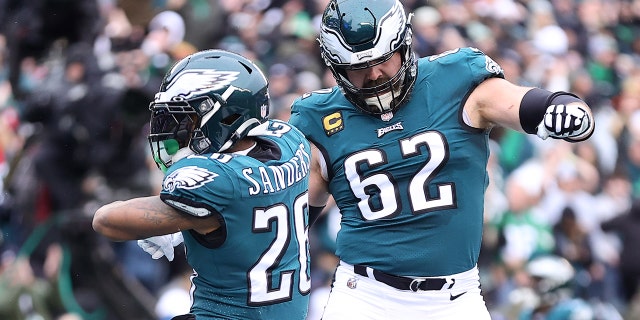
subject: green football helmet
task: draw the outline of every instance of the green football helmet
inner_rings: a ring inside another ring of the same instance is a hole
[[[412,34],[410,22],[405,13],[404,8],[398,0],[331,0],[323,13],[319,40],[322,58],[333,74],[338,84],[349,101],[367,113],[380,114],[395,110],[401,106],[409,96],[415,83],[417,68],[417,60],[411,48]],[[402,59],[402,65],[396,74],[388,81],[373,87],[361,88],[354,85],[347,77],[346,70],[363,69],[385,62],[390,59],[395,52],[400,52]]]
[[[233,146],[237,141],[246,136],[251,129],[266,121],[269,111],[268,82],[261,70],[252,62],[243,56],[223,50],[208,50],[195,53],[177,62],[165,76],[159,91],[150,105],[151,115],[149,141],[154,160],[163,173],[176,161],[190,154],[197,154],[222,152]]]

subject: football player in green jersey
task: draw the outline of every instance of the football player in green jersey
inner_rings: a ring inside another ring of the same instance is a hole
[[[310,285],[307,231],[308,223],[308,187],[310,172],[310,145],[301,132],[285,122],[268,119],[269,101],[267,80],[256,65],[242,56],[222,50],[208,50],[193,54],[176,63],[165,77],[159,91],[150,105],[151,115],[149,140],[153,156],[158,166],[165,174],[160,195],[115,202],[97,209],[93,221],[94,230],[115,241],[142,239],[140,245],[156,259],[164,255],[173,259],[173,247],[184,240],[187,260],[193,270],[191,290],[192,302],[189,313],[174,319],[304,319],[307,313]]]
[[[501,67],[482,52],[473,48],[462,48],[418,59],[411,48],[412,36],[410,22],[399,0],[330,0],[322,15],[319,40],[322,57],[337,82],[337,86],[303,95],[293,103],[290,123],[299,128],[314,145],[309,199],[311,219],[319,213],[332,195],[341,213],[340,229],[337,236],[336,254],[340,259],[323,319],[489,319],[490,315],[481,294],[477,263],[482,240],[484,192],[488,184],[487,165],[489,154],[488,140],[491,127],[502,126],[530,134],[575,142],[589,138],[595,127],[590,107],[573,94],[519,86],[505,80]]]

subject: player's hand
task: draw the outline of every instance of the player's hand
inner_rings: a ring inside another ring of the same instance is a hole
[[[153,259],[158,259],[165,255],[170,262],[174,259],[174,247],[178,245],[184,241],[181,231],[176,233],[167,235],[157,236],[152,237],[140,240],[137,241],[138,246],[151,255]]]
[[[579,104],[574,104],[565,105],[550,105],[547,109],[542,121],[537,128],[537,135],[544,140],[550,137],[557,139],[563,139],[572,142],[582,141],[588,139],[592,134],[594,130],[594,124],[593,117],[589,109]]]

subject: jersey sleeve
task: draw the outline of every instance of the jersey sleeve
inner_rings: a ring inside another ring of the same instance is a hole
[[[295,100],[291,107],[291,113],[288,122],[302,132],[307,139],[316,144],[320,141],[317,140],[333,135],[332,131],[336,124],[336,119],[340,117],[340,112],[346,110],[350,112],[356,109],[351,103],[347,101],[342,92],[337,85],[333,87],[317,90],[303,95]]]
[[[235,191],[234,187],[235,183],[223,166],[218,164],[213,160],[203,157],[196,156],[183,159],[172,165],[164,179],[160,198],[168,205],[182,212],[198,217],[207,217],[223,211],[234,198]]]
[[[306,120],[303,114],[304,109],[301,106],[301,99],[299,96],[293,103],[291,107],[291,113],[289,118],[288,123],[292,125],[301,131],[306,133],[306,126],[309,122],[307,118]]]
[[[498,63],[478,49],[472,48],[465,48],[461,49],[461,53],[465,55],[465,58],[470,69],[473,78],[475,82],[479,83],[489,78],[497,77],[500,78],[504,78],[504,72]]]

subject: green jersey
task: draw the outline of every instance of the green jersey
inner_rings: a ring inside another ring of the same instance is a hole
[[[455,274],[472,269],[477,263],[482,237],[484,192],[488,184],[487,163],[489,154],[488,143],[488,130],[473,128],[463,122],[463,105],[467,97],[478,84],[490,77],[503,77],[501,68],[489,57],[474,48],[465,48],[419,59],[416,83],[409,100],[395,112],[376,116],[363,113],[347,100],[338,87],[317,91],[306,95],[294,101],[290,123],[297,127],[321,150],[326,166],[329,189],[341,213],[341,227],[337,236],[336,253],[340,259],[350,264],[360,264],[392,274],[404,276],[439,276]]]
[[[307,312],[310,287],[307,232],[308,222],[308,194],[310,151],[309,143],[300,132],[286,123],[272,119],[249,132],[259,142],[248,155],[220,154],[193,155],[183,159],[171,166],[163,182],[162,200],[173,207],[195,216],[216,216],[222,226],[211,234],[204,236],[192,231],[183,231],[187,260],[194,270],[192,278],[192,312],[199,319],[305,319]]]

